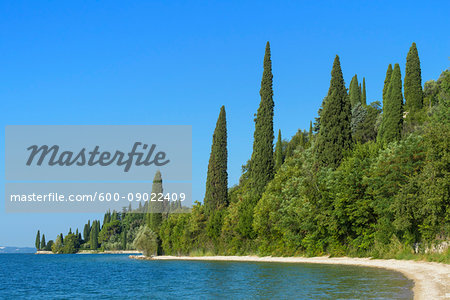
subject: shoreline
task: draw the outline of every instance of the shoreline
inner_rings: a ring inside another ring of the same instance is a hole
[[[413,289],[414,299],[450,299],[450,265],[439,263],[418,261],[406,260],[361,258],[339,257],[280,257],[234,256],[201,256],[197,257],[185,256],[164,256],[146,257],[142,255],[130,255],[129,257],[133,259],[148,260],[186,260],[209,261],[255,262],[301,263],[326,264],[334,264],[358,266],[383,268],[399,272],[409,279],[413,280],[414,284]]]
[[[103,251],[91,250],[82,250],[78,252],[73,254],[142,254],[142,252],[135,250],[107,250]],[[40,255],[47,255],[58,254],[51,251],[38,251],[33,254]]]

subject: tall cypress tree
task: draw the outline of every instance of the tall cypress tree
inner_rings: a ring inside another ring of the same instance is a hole
[[[361,103],[364,107],[365,106],[367,105],[366,98],[366,90],[365,77],[363,77],[362,90],[361,99]]]
[[[263,192],[266,185],[273,177],[274,164],[273,157],[273,142],[274,138],[273,123],[274,110],[273,91],[273,79],[271,58],[270,45],[267,41],[264,59],[264,69],[262,78],[260,91],[261,101],[256,115],[253,147],[253,151],[250,163],[249,172],[251,188],[257,200]]]
[[[387,94],[388,88],[389,88],[390,78],[391,80],[393,69],[392,71],[392,66],[390,63],[386,72],[386,76],[384,82],[382,97],[383,102],[383,106],[385,106],[385,102]]]
[[[339,60],[339,56],[336,55],[331,73],[330,87],[326,98],[323,104],[323,109],[321,115],[321,124],[317,142],[317,147],[316,152],[320,163],[324,166],[335,168],[339,165],[343,157],[344,152],[352,146],[351,125],[351,105],[347,93]]]
[[[39,250],[40,248],[40,231],[38,230],[36,235],[35,244],[36,249]]]
[[[313,132],[313,128],[312,121],[310,121],[310,125],[309,130],[308,139],[309,145],[312,145]]]
[[[43,234],[42,237],[40,245],[40,248],[41,250],[46,248],[46,245],[45,234]]]
[[[147,219],[147,223],[150,229],[157,234],[159,233],[159,229],[162,222],[162,217],[164,209],[164,205],[163,201],[150,201],[148,207]],[[153,181],[152,188],[152,194],[156,194],[156,199],[160,199],[159,195],[163,193],[163,189],[161,172],[158,170],[155,174]]]
[[[97,236],[96,237],[98,241],[98,237],[100,230],[101,232],[100,221],[101,220],[97,220],[97,224],[96,222],[97,227],[96,234]]]
[[[275,171],[279,171],[278,170],[281,166],[283,163],[283,154],[282,143],[281,130],[279,130],[278,137],[275,149],[275,165],[274,167]]]
[[[209,216],[214,210],[228,206],[228,184],[227,161],[227,139],[226,116],[225,107],[222,105],[214,132],[207,174],[206,187],[204,202],[206,208],[206,212]]]
[[[405,107],[408,112],[413,113],[423,108],[423,93],[421,79],[421,72],[420,61],[415,43],[413,43],[407,55],[406,62],[405,74],[404,85]]]
[[[357,75],[355,74],[350,83],[349,88],[349,95],[351,106],[354,107],[359,103],[361,102],[361,95],[360,86],[358,82]]]
[[[90,219],[87,224],[85,224],[83,232],[83,237],[84,241],[88,241],[89,240],[90,226]]]
[[[93,250],[97,250],[98,246],[98,240],[99,226],[99,222],[96,220],[94,220],[92,224],[92,226],[90,234],[90,249]]]
[[[383,105],[383,110],[382,121],[379,130],[377,140],[383,143],[388,143],[397,140],[401,138],[402,127],[403,123],[403,103],[402,88],[401,73],[400,69],[399,64],[395,64],[391,77],[389,81],[389,86],[385,98]]]

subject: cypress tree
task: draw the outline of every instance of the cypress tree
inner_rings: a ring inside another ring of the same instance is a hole
[[[214,132],[207,174],[206,187],[204,202],[206,210],[206,214],[210,215],[214,210],[228,206],[228,184],[227,161],[227,141],[226,114],[225,107],[222,105]]]
[[[111,222],[111,213],[108,209],[108,213],[107,211],[104,216],[103,225],[108,223]]]
[[[317,140],[317,147],[316,152],[319,162],[324,166],[335,168],[339,165],[343,157],[344,152],[352,146],[351,125],[351,105],[348,97],[338,56],[336,55],[331,73],[330,87],[326,98],[323,104],[323,109],[321,115],[321,125]]]
[[[97,220],[94,220],[92,226],[92,228],[90,234],[90,249],[93,250],[97,250],[98,246],[98,239],[99,225]]]
[[[40,248],[40,232],[38,229],[35,241],[35,246],[38,251]]]
[[[40,244],[40,248],[41,250],[46,248],[46,244],[45,235],[45,234],[42,235],[42,239]]]
[[[259,199],[266,185],[273,177],[274,164],[273,157],[273,142],[274,138],[273,123],[274,110],[273,91],[273,79],[271,58],[270,45],[267,41],[265,52],[264,61],[264,69],[262,78],[260,91],[261,101],[256,115],[253,147],[253,151],[249,168],[249,173],[251,188],[256,198],[254,199]]]
[[[275,149],[275,165],[274,167],[275,171],[279,171],[278,170],[281,166],[283,163],[283,158],[282,143],[281,130],[279,130],[278,137]]]
[[[116,211],[114,209],[113,212],[111,216],[110,222],[117,220],[118,220],[118,215]]]
[[[126,228],[124,228],[122,236],[122,249],[125,250],[126,250],[127,242],[127,233]]]
[[[355,74],[350,83],[349,88],[349,95],[351,106],[351,107],[355,107],[357,104],[361,102],[361,95],[360,86],[358,82],[357,75]]]
[[[421,72],[420,61],[415,43],[413,43],[407,55],[406,62],[405,74],[404,85],[405,107],[408,112],[413,113],[423,108],[423,93],[421,81]]]
[[[310,144],[312,141],[313,132],[313,128],[312,121],[310,121],[309,135],[308,136]]]
[[[403,101],[402,90],[401,73],[400,69],[399,64],[395,64],[394,69],[392,73],[391,79],[389,81],[389,85],[383,106],[382,122],[381,122],[377,138],[380,142],[387,143],[397,140],[401,138],[402,127],[403,123]]]
[[[389,85],[393,70],[392,71],[392,66],[390,63],[386,72],[386,76],[384,82],[383,92],[382,97],[383,103],[383,107],[385,106],[385,102]]]
[[[362,90],[361,99],[361,103],[364,107],[365,106],[367,105],[366,98],[366,90],[365,77],[363,77]]]
[[[90,219],[87,224],[85,224],[83,232],[83,237],[84,241],[85,241],[89,240],[90,226]]]
[[[164,204],[163,201],[150,201],[148,207],[147,219],[147,223],[149,227],[154,233],[158,234],[160,226],[162,222],[162,216],[164,208]],[[152,194],[156,194],[156,199],[158,199],[160,194],[163,194],[162,177],[159,169],[155,174],[153,181],[152,188]]]

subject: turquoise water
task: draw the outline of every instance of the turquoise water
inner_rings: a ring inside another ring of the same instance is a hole
[[[44,255],[22,254],[2,254],[0,258],[0,299],[28,298],[33,299],[84,299],[88,298],[115,299],[199,299],[221,298],[226,299],[250,299],[254,298],[271,299],[277,298],[286,299],[359,299],[363,298],[388,299],[412,299],[412,282],[399,273],[382,269],[348,266],[301,264],[230,262],[172,261],[150,261],[132,260],[126,255]]]

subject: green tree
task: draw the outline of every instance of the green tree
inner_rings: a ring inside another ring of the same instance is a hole
[[[389,84],[389,87],[387,93],[386,98],[384,102],[382,120],[378,134],[378,140],[383,143],[387,143],[399,140],[401,137],[402,128],[403,124],[403,102],[402,89],[401,74],[399,64],[395,64]]]
[[[83,237],[84,241],[88,241],[89,239],[89,235],[91,230],[90,225],[90,221],[89,219],[87,224],[85,224],[83,232]]]
[[[114,210],[113,209],[113,213],[112,213],[110,222],[112,221],[119,220],[119,218],[118,213]]]
[[[35,244],[36,249],[39,250],[40,248],[40,231],[38,230],[36,235]]]
[[[313,128],[312,121],[310,121],[310,124],[308,137],[309,143],[312,144],[313,134]]]
[[[387,94],[390,82],[392,75],[393,69],[392,71],[392,66],[390,63],[386,72],[386,76],[384,82],[383,90],[382,95],[383,107],[385,107],[386,97],[387,99]]]
[[[300,130],[297,131],[297,132],[291,139],[287,144],[285,148],[283,159],[283,161],[287,160],[288,158],[293,156],[295,151],[296,150],[300,147],[298,146],[302,146],[304,147],[303,141],[305,140],[304,133]]]
[[[106,224],[110,222],[111,220],[111,212],[108,210],[109,211],[105,213],[104,216],[103,224]]]
[[[49,240],[46,245],[46,246],[45,250],[48,251],[52,251],[52,247],[54,243],[54,242],[53,240]]]
[[[355,141],[361,143],[365,143],[372,140],[376,140],[377,136],[377,122],[378,118],[381,113],[380,102],[376,101],[367,106],[357,105],[352,111],[352,135]]]
[[[226,207],[228,204],[227,194],[228,190],[227,156],[227,139],[226,116],[225,107],[222,105],[214,132],[209,161],[207,175],[205,196],[204,201],[206,212],[208,215],[212,214],[214,210]]]
[[[104,224],[101,230],[98,235],[98,240],[100,244],[109,241],[110,238],[115,235],[120,233],[121,231],[121,224],[119,220],[114,220],[106,224]]]
[[[95,220],[94,220],[92,224],[92,226],[90,234],[90,249],[93,250],[97,250],[98,246],[99,246],[98,243],[99,225],[99,221]]]
[[[281,130],[279,130],[277,141],[275,149],[275,171],[276,171],[280,168],[283,163],[284,158],[283,155],[283,147],[282,143]]]
[[[159,232],[159,229],[163,219],[164,204],[163,201],[150,201],[148,207],[147,219],[147,223],[150,229],[155,233]],[[163,188],[161,172],[158,170],[155,174],[153,181],[152,188],[152,194],[156,195],[155,199],[158,200],[163,193]]]
[[[77,253],[79,249],[79,245],[78,238],[75,234],[71,233],[70,232],[64,239],[64,241],[63,246],[61,252],[65,254],[70,254]]]
[[[142,226],[139,230],[133,243],[135,248],[140,251],[142,251],[145,256],[147,256],[156,255],[158,251],[158,245],[159,243],[157,234],[151,230],[148,226]]]
[[[348,97],[338,56],[336,55],[333,65],[331,76],[330,87],[326,99],[322,105],[323,109],[321,116],[321,125],[317,140],[317,150],[318,159],[321,164],[335,169],[340,163],[346,150],[350,149],[352,144],[351,127],[351,106]]]
[[[54,244],[51,247],[51,251],[54,253],[61,253],[63,245],[63,241],[61,237],[61,235],[58,235],[56,239]]]
[[[363,77],[362,90],[361,99],[361,103],[364,107],[365,106],[367,105],[366,96],[366,90],[365,77]]]
[[[407,55],[405,72],[404,87],[405,105],[405,109],[413,116],[414,113],[422,109],[423,105],[423,95],[421,73],[420,61],[416,45],[417,44],[413,43]]]
[[[266,185],[273,177],[274,162],[273,161],[273,142],[274,138],[273,123],[274,110],[273,91],[273,78],[270,45],[267,41],[264,59],[264,69],[261,84],[261,88],[260,92],[261,100],[255,119],[255,126],[253,146],[253,151],[249,168],[251,189],[254,194],[253,198],[258,199],[263,192]]]
[[[40,244],[40,248],[41,250],[45,250],[46,247],[45,234],[43,234],[42,237]]]
[[[354,107],[359,103],[361,103],[361,94],[360,87],[358,82],[357,75],[355,74],[350,83],[349,88],[349,95],[351,106]]]

